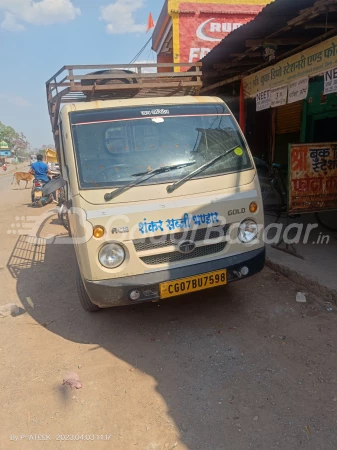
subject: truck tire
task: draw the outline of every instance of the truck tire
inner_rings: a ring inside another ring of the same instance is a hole
[[[92,303],[85,289],[84,283],[83,283],[82,279],[78,265],[77,264],[76,271],[76,283],[77,291],[81,305],[85,311],[90,312],[95,312],[99,311],[100,308],[96,305]]]
[[[94,93],[86,94],[88,96],[93,100],[101,100],[125,98],[132,98],[136,96],[139,92],[139,88],[137,88],[137,79],[131,79],[123,78],[123,75],[128,74],[133,74],[133,72],[128,70],[123,70],[113,69],[111,70],[103,70],[90,73],[89,75],[110,75],[108,74],[117,75],[121,74],[121,78],[112,79],[96,80],[87,80],[85,79],[81,81],[82,86],[89,86],[100,85],[121,84],[129,85],[131,84],[135,84],[135,88],[128,89],[122,90],[113,90],[109,91],[108,89],[103,91],[94,91]]]

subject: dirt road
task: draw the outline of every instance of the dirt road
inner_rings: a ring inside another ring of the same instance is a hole
[[[30,190],[17,190],[9,185],[11,176],[0,177],[0,219],[1,235],[0,258],[0,305],[14,303],[22,308],[22,315],[0,319],[1,393],[0,449],[66,449],[167,450],[171,449],[208,450],[284,449],[336,450],[337,437],[337,363],[336,357],[337,319],[336,310],[328,311],[323,299],[308,297],[308,303],[296,303],[297,285],[267,269],[256,277],[221,289],[164,302],[103,311],[92,316],[81,309],[75,289],[75,260],[72,246],[61,243],[46,245],[44,238],[50,233],[63,234],[55,216],[48,219],[37,243],[17,233],[27,222],[26,216],[40,215],[42,211],[28,208]],[[75,371],[83,384],[83,389],[74,390],[62,385],[63,376],[70,371]]]

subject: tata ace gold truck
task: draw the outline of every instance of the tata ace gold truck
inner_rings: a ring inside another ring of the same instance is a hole
[[[66,182],[66,196],[62,212],[69,228],[77,259],[77,290],[82,305],[86,311],[96,311],[101,308],[163,300],[180,295],[213,288],[244,279],[261,271],[265,262],[265,249],[261,236],[264,218],[261,192],[254,162],[246,141],[233,115],[222,99],[211,96],[200,96],[201,80],[201,62],[184,72],[169,64],[156,64],[157,73],[148,73],[142,65],[116,66],[65,66],[47,82],[48,107],[63,178]]]

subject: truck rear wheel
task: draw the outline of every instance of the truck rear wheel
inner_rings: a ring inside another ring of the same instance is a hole
[[[100,308],[96,305],[92,303],[85,289],[85,288],[80,272],[78,265],[77,264],[76,273],[76,283],[77,291],[79,298],[81,304],[84,310],[88,312],[97,312]]]
[[[137,87],[137,79],[132,79],[124,78],[123,75],[131,75],[135,73],[129,70],[123,70],[113,69],[111,70],[102,70],[90,73],[89,75],[116,75],[120,74],[122,78],[105,79],[91,80],[83,79],[81,82],[82,86],[93,86],[93,90],[89,93],[85,94],[90,98],[90,101],[100,99],[102,100],[120,98],[131,98],[135,97],[138,93],[140,89],[134,88],[136,89],[114,90],[108,90],[108,89],[101,91],[99,90],[95,91],[95,85],[104,85],[108,86],[110,84],[128,84],[126,85],[135,84]]]

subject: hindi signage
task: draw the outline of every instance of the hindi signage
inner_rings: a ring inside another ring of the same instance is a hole
[[[269,109],[271,106],[271,94],[270,90],[265,90],[267,91],[258,92],[256,96],[256,111],[263,111],[261,110]]]
[[[283,86],[271,89],[271,106],[272,108],[284,105],[287,103],[288,90],[288,86],[286,85],[284,86]]]
[[[289,84],[288,89],[288,103],[292,103],[306,99],[306,98],[308,94],[309,84],[309,79],[310,78],[307,77],[300,79],[293,82]]]
[[[325,95],[337,92],[337,67],[336,67],[329,70],[324,73],[324,95]]]
[[[314,212],[326,210],[337,210],[337,143],[325,143],[323,144],[306,144],[290,145],[289,185],[289,213],[310,212]]]
[[[317,45],[284,60],[274,65],[243,78],[244,94],[246,98],[255,97],[258,92],[268,90],[286,84],[288,84],[298,79],[306,77],[312,77],[323,73],[337,66],[337,39],[336,36]]]

